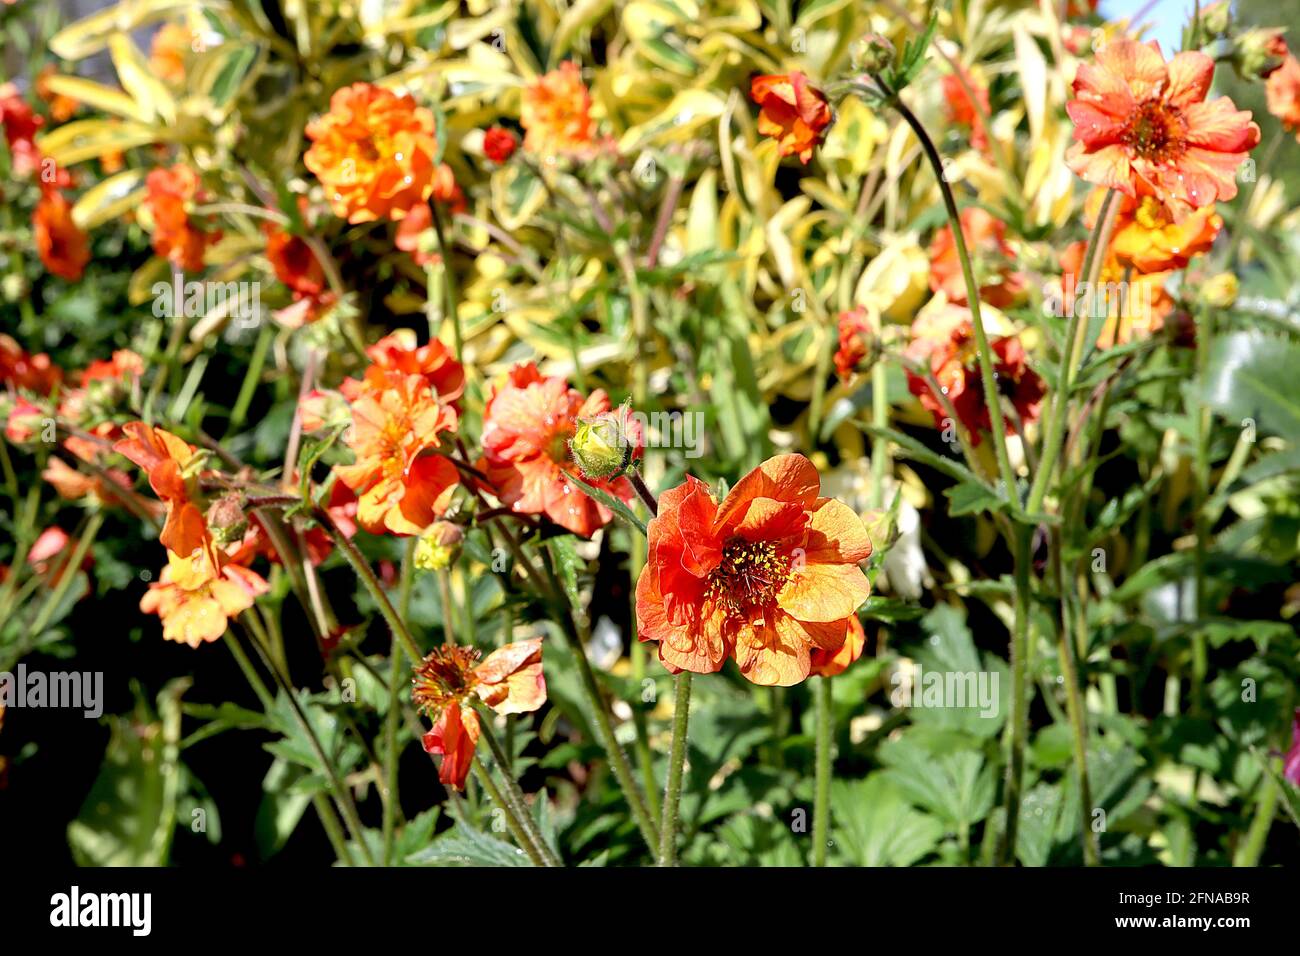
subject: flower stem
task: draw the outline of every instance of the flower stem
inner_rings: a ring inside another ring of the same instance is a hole
[[[814,683],[813,691],[816,709],[815,787],[813,821],[813,865],[819,867],[826,866],[829,825],[829,796],[832,771],[831,758],[833,727],[830,677],[818,677]]]
[[[665,867],[675,866],[678,816],[682,778],[687,752],[692,673],[688,671],[681,671],[674,679],[674,717],[667,778],[664,797],[660,829],[659,865]]]
[[[486,742],[500,771],[505,787],[504,797],[517,816],[526,837],[533,845],[541,861],[538,865],[556,867],[562,865],[546,842],[529,811],[523,793],[514,777],[509,772],[510,763],[489,724],[491,717],[485,714],[480,721],[480,735]]]
[[[1030,525],[1017,524],[1012,532],[1014,559],[1014,619],[1011,648],[1012,684],[1007,742],[1008,748],[1007,768],[1004,792],[1005,826],[1000,856],[1003,865],[1014,865],[1020,809],[1027,727],[1027,707],[1026,692],[1029,645],[1028,631],[1032,538],[1034,529]]]
[[[318,510],[315,514],[375,601],[389,626],[393,636],[399,640],[414,664],[420,664],[423,660],[423,655],[406,625],[398,614],[378,579],[364,557],[349,538],[343,534],[325,512]]]
[[[1069,395],[1073,381],[1076,343],[1080,333],[1081,309],[1077,297],[1071,308],[1066,334],[1061,346],[1061,353],[1055,392],[1047,418],[1043,448],[1026,505],[1026,511],[1031,514],[1038,513],[1042,506],[1050,480],[1061,451],[1068,417]],[[1110,208],[1115,194],[1112,188],[1103,198],[1086,250],[1081,272],[1087,283],[1089,297],[1093,296],[1101,265],[1105,257],[1101,252],[1108,226]]]
[[[649,510],[652,516],[657,515],[658,507],[657,499],[646,485],[638,469],[634,467],[629,470],[627,475],[632,486]]]
[[[981,316],[979,292],[966,243],[955,198],[946,177],[941,158],[934,143],[918,119],[896,94],[890,94],[890,102],[915,133],[932,168],[942,194],[949,223],[962,271],[976,340],[981,378],[999,472],[1004,486],[1003,494],[1016,511],[1020,510],[1015,477],[1011,466],[1006,443],[1004,420],[997,384],[993,354]]]
[[[492,778],[477,756],[472,760],[472,768],[477,779],[504,814],[507,824],[518,845],[528,856],[534,866],[543,867],[547,865],[542,858],[538,849],[529,838],[519,818]]]
[[[452,324],[454,348],[457,361],[463,363],[463,336],[457,304],[458,294],[451,258],[451,250],[447,240],[441,214],[436,201],[431,199],[429,203],[432,215],[432,220],[442,261],[447,312]]]

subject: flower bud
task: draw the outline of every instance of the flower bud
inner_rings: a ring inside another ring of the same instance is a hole
[[[874,74],[880,73],[893,64],[896,56],[896,49],[889,39],[877,33],[868,33],[854,42],[850,49],[851,64],[854,70]]]
[[[346,400],[341,393],[331,390],[312,389],[299,401],[299,411],[303,431],[309,434],[349,425],[351,421],[351,411]]]
[[[432,523],[418,538],[413,555],[414,566],[423,570],[442,570],[448,568],[458,556],[464,533],[459,526],[449,521],[439,520]]]
[[[240,501],[239,494],[231,493],[215,499],[209,507],[206,518],[208,527],[216,544],[223,548],[235,542],[242,540],[248,527],[248,520]]]
[[[585,477],[592,479],[609,479],[621,475],[630,465],[640,450],[641,438],[639,426],[631,417],[629,404],[625,403],[616,411],[579,421],[576,431],[569,445],[574,460]]]
[[[1288,48],[1280,28],[1253,28],[1243,32],[1233,39],[1231,60],[1236,71],[1245,79],[1266,79],[1282,65],[1288,54]]]
[[[1228,0],[1218,0],[1218,1],[1200,10],[1200,24],[1205,33],[1212,37],[1224,36],[1229,31],[1231,24],[1231,12]]]
[[[1202,284],[1200,291],[1200,297],[1202,301],[1211,306],[1224,309],[1231,307],[1237,299],[1239,285],[1236,275],[1231,272],[1223,272],[1211,277]]]
[[[5,431],[5,437],[16,446],[33,442],[44,427],[45,416],[41,409],[24,398],[18,397],[7,416]]]

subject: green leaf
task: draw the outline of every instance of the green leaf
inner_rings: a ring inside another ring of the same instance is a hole
[[[591,497],[611,510],[638,529],[644,535],[648,535],[647,525],[627,505],[617,498],[605,491],[588,484],[574,474],[568,474],[567,478]]]
[[[1218,413],[1234,423],[1253,418],[1263,431],[1283,437],[1293,443],[1300,443],[1300,390],[1296,386],[1296,369],[1300,367],[1300,345],[1287,339],[1252,331],[1234,333],[1215,339],[1210,349],[1209,371],[1200,397]]]

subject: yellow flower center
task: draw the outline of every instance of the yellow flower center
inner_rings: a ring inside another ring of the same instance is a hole
[[[1168,218],[1163,204],[1153,196],[1146,196],[1140,202],[1134,215],[1135,221],[1145,229],[1152,230],[1161,229],[1168,224]]]

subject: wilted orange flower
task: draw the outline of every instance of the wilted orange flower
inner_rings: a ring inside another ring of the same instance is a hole
[[[262,227],[266,238],[266,255],[277,278],[289,288],[295,304],[275,313],[277,321],[286,327],[295,328],[316,321],[335,300],[335,296],[329,291],[324,269],[305,239],[268,222]]]
[[[851,310],[840,312],[838,318],[838,348],[834,356],[834,363],[840,380],[847,380],[868,354],[868,344],[872,336],[872,328],[866,311],[862,306]]]
[[[1281,66],[1271,73],[1266,82],[1267,107],[1270,113],[1277,117],[1285,128],[1295,133],[1300,142],[1300,63],[1294,55],[1287,55]]]
[[[352,404],[354,423],[344,441],[355,452],[355,464],[335,466],[340,479],[358,495],[358,523],[371,533],[417,534],[446,510],[458,482],[458,471],[448,458],[433,451],[441,444],[438,434],[456,429],[458,416],[452,406],[440,402],[422,375],[389,371],[371,381]]]
[[[474,695],[499,714],[514,714],[536,711],[546,701],[547,691],[543,671],[541,638],[509,644],[494,651],[480,663],[478,649],[445,644],[428,655],[414,673],[412,697],[415,705],[434,720],[434,727],[422,738],[425,751],[444,756],[438,776],[441,783],[462,790],[469,772],[480,731],[479,719],[470,702]]]
[[[418,105],[412,97],[367,83],[359,82],[335,91],[331,98],[329,112],[306,125],[306,135],[313,143],[304,156],[305,166],[318,177],[334,212],[354,224],[384,219],[401,220],[415,205],[425,203],[434,191],[436,142],[433,112]]]
[[[43,422],[48,416],[43,409],[20,395],[9,409],[4,431],[5,439],[16,445],[24,445],[32,441],[43,427]]]
[[[158,582],[152,583],[140,602],[141,612],[159,614],[162,620],[164,638],[197,647],[202,643],[216,641],[226,632],[229,619],[252,607],[257,596],[267,591],[269,585],[261,576],[248,569],[229,562],[208,541],[184,555],[168,550],[168,565],[163,569]]]
[[[518,140],[514,133],[500,126],[494,126],[485,132],[483,143],[483,152],[486,158],[495,163],[504,163],[513,155],[518,146]]]
[[[830,650],[816,646],[811,652],[811,674],[815,676],[830,677],[840,674],[861,656],[865,645],[865,632],[859,618],[854,614],[849,619],[845,640],[838,650]]]
[[[757,124],[759,133],[776,139],[780,156],[797,155],[805,165],[810,161],[814,149],[821,141],[832,120],[832,112],[828,101],[821,91],[811,86],[803,73],[796,71],[789,74],[755,76],[751,82],[751,99],[761,107]]]
[[[58,67],[53,63],[49,63],[39,71],[35,84],[35,90],[37,94],[46,104],[50,112],[51,118],[57,123],[63,123],[70,119],[75,113],[79,105],[78,101],[72,97],[63,94],[55,93],[50,89],[49,79],[60,75]]]
[[[33,212],[33,228],[37,250],[44,265],[52,273],[73,282],[80,279],[90,258],[87,235],[76,225],[72,215],[72,206],[62,194],[54,190],[44,190]]]
[[[105,505],[116,505],[121,503],[123,494],[131,490],[131,477],[119,469],[104,469],[104,477],[88,475],[68,465],[62,458],[51,455],[41,476],[63,499],[75,501],[88,496]]]
[[[421,267],[441,263],[441,256],[436,250],[437,240],[433,225],[432,213],[427,203],[412,207],[397,228],[394,239],[395,247],[411,255],[416,264]]]
[[[1067,104],[1076,142],[1066,156],[1072,169],[1086,181],[1117,189],[1136,198],[1140,183],[1168,202],[1182,202],[1197,208],[1236,196],[1235,171],[1259,140],[1260,132],[1249,111],[1238,111],[1228,97],[1205,101],[1213,78],[1214,60],[1199,51],[1182,51],[1166,64],[1158,43],[1119,38],[1105,45],[1097,54],[1095,63],[1080,63],[1073,87],[1077,98]]]
[[[1026,278],[1012,267],[1016,252],[1005,240],[1006,225],[979,206],[968,206],[959,213],[962,231],[979,282],[980,299],[998,308],[1004,308],[1016,302],[1025,292]],[[945,225],[935,234],[928,251],[931,269],[930,286],[933,291],[945,293],[950,302],[967,304],[966,288],[951,226]]]
[[[149,62],[152,73],[165,82],[176,84],[183,82],[185,78],[187,59],[192,50],[193,36],[189,28],[179,23],[166,23],[154,33],[151,41]]]
[[[1100,349],[1126,343],[1136,337],[1144,337],[1161,329],[1165,318],[1173,309],[1174,301],[1164,286],[1171,272],[1128,272],[1116,256],[1113,246],[1108,249],[1098,276],[1098,289],[1087,290],[1081,272],[1087,242],[1081,241],[1069,245],[1061,255],[1062,276],[1062,295],[1067,315],[1075,308],[1084,309],[1086,314],[1105,310],[1107,317],[1099,333],[1097,344]]]
[[[717,672],[727,657],[733,655],[743,676],[756,684],[789,686],[810,676],[812,649],[838,650],[845,641],[849,620],[869,595],[869,582],[857,565],[871,554],[871,544],[861,518],[841,502],[818,496],[821,481],[815,466],[800,454],[773,457],[741,479],[719,506],[705,484],[689,475],[685,483],[660,495],[658,515],[649,524],[648,561],[637,583],[636,606],[639,640],[658,642],[659,658],[670,671]]]
[[[206,232],[195,224],[190,215],[191,205],[203,198],[199,180],[194,170],[183,164],[176,164],[169,169],[157,168],[151,171],[146,178],[147,193],[145,203],[154,224],[152,243],[155,252],[186,272],[199,272],[203,270],[204,250],[208,244],[220,238],[220,231]]]
[[[942,90],[949,123],[971,130],[971,148],[982,151],[988,147],[988,137],[983,117],[990,114],[990,102],[987,88],[981,84],[966,69],[959,75],[953,72],[942,77]],[[974,97],[967,90],[968,86]]]
[[[9,335],[0,333],[0,383],[44,395],[49,394],[62,380],[64,372],[52,363],[47,353],[29,354]]]
[[[590,152],[595,142],[594,127],[591,115],[592,100],[589,91],[582,81],[580,67],[574,62],[566,59],[558,68],[543,75],[524,88],[522,93],[520,121],[525,131],[524,148],[547,159],[569,155],[581,156]]]
[[[986,401],[972,326],[963,322],[952,333],[947,343],[933,350],[928,361],[929,371],[969,435],[972,446],[979,446],[983,433],[991,429],[991,413]],[[1025,351],[1017,336],[1004,336],[991,341],[995,373],[1002,398],[1009,399],[1022,426],[1037,421],[1045,387],[1042,380],[1027,364]],[[943,428],[951,417],[947,407],[933,391],[927,378],[908,370],[909,390],[933,416],[937,427]],[[1004,420],[1006,434],[1016,434],[1015,422],[1007,416]]]
[[[162,429],[139,422],[127,422],[121,429],[127,437],[115,443],[114,450],[146,471],[151,488],[168,509],[160,541],[172,553],[187,556],[203,545],[208,536],[206,525],[202,512],[192,501],[190,481],[197,476],[185,472],[193,466],[196,449],[178,437]]]
[[[603,390],[594,391],[586,400],[561,377],[543,377],[533,363],[514,366],[504,381],[494,386],[485,408],[482,443],[486,455],[482,467],[498,500],[521,514],[543,514],[573,533],[587,538],[613,518],[612,513],[569,481],[568,476],[579,472],[570,455],[569,442],[575,436],[580,419],[594,418],[610,411],[610,401]],[[586,482],[630,503],[635,493],[627,479],[620,479],[591,479]]]
[[[1137,199],[1117,193],[1115,220],[1110,243],[1110,252],[1122,266],[1130,266],[1139,273],[1165,272],[1185,267],[1193,256],[1210,250],[1224,223],[1212,205],[1186,212],[1179,218],[1152,194],[1140,192]],[[1091,229],[1106,191],[1099,188],[1090,195],[1085,206],[1085,222]]]

